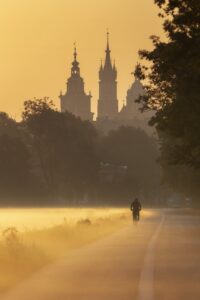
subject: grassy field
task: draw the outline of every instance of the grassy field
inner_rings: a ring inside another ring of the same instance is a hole
[[[85,209],[71,208],[65,208],[19,209],[0,209],[0,228],[1,232],[0,247],[0,293],[9,289],[44,266],[55,260],[67,255],[69,251],[95,241],[101,238],[113,233],[131,222],[130,213],[127,209],[113,208],[89,208]]]

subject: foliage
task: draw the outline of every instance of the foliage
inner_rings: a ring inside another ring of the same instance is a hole
[[[59,198],[65,196],[73,191],[77,194],[87,189],[88,184],[90,184],[94,181],[97,165],[97,159],[95,153],[95,143],[96,133],[92,125],[88,122],[82,121],[69,113],[60,113],[53,108],[52,102],[45,98],[26,101],[23,116],[23,120],[24,124],[28,129],[32,137],[32,144],[37,156],[40,169],[47,189],[53,197]]]
[[[8,246],[9,247],[13,248],[13,246],[17,245],[15,244],[19,244],[19,240],[18,231],[16,227],[9,227],[5,229],[2,234],[5,240],[5,242]]]
[[[157,146],[154,139],[150,137],[142,130],[131,127],[125,127],[123,126],[116,130],[111,131],[108,135],[103,137],[101,142],[100,151],[101,161],[116,166],[126,167],[127,169],[123,182],[115,182],[113,188],[115,197],[121,197],[127,195],[129,199],[135,195],[151,199],[159,187],[160,170],[156,161],[158,154]],[[108,184],[110,189],[111,187],[110,182]]]
[[[19,127],[16,122],[16,121],[11,118],[4,112],[0,112],[0,135],[6,135],[11,137],[15,137],[15,138],[20,136],[20,131]]]
[[[130,201],[130,197],[136,194],[151,199],[156,192],[156,185],[159,186],[160,170],[156,163],[157,153],[157,147],[154,139],[149,137],[141,130],[130,127],[123,127],[117,130],[109,132],[107,136],[100,136],[90,122],[82,120],[67,112],[63,113],[56,110],[51,100],[46,98],[29,100],[24,103],[23,120],[19,123],[9,118],[5,113],[0,114],[0,196],[3,204],[41,205],[46,203],[53,204],[80,203],[85,204],[89,199],[103,203],[108,203],[112,200],[119,203]],[[112,177],[107,183],[106,176]]]
[[[144,50],[140,51],[140,57],[150,63],[149,67],[145,64],[141,64],[136,67],[135,74],[141,79],[148,83],[145,85],[146,92],[145,96],[139,99],[143,104],[143,109],[147,109],[150,107],[156,110],[156,115],[151,119],[151,124],[155,124],[159,134],[167,136],[173,140],[168,158],[170,163],[187,165],[200,169],[200,124],[199,120],[200,110],[200,55],[200,2],[195,0],[155,0],[161,11],[160,16],[163,20],[163,27],[166,34],[166,41],[161,41],[160,37],[154,36],[151,37],[153,44],[153,51]]]
[[[190,166],[186,165],[175,164],[168,164],[171,159],[171,152],[173,148],[173,139],[167,135],[162,134],[162,136],[160,134],[160,140],[162,137],[161,147],[161,156],[159,160],[163,170],[164,170],[163,175],[163,185],[169,188],[171,192],[177,193],[182,196],[182,199],[187,198],[193,199],[193,203],[198,203],[200,195],[200,188],[199,184],[200,176],[200,169],[195,169]]]
[[[73,249],[77,249],[82,246],[96,241],[101,238],[105,237],[128,225],[130,220],[129,213],[124,209],[111,209],[108,213],[107,209],[94,209],[93,213],[86,210],[81,210],[79,216],[73,218],[74,223],[73,224],[67,221],[50,227],[46,223],[46,226],[38,227],[41,229],[26,229],[26,231],[20,232],[14,227],[10,227],[1,232],[2,238],[0,241],[0,293],[1,295],[22,282],[45,266],[64,257]],[[68,210],[67,216],[71,214],[71,209]],[[22,219],[24,215],[20,213]],[[61,220],[59,215],[57,219]]]
[[[20,197],[25,194],[27,194],[30,187],[30,183],[32,179],[30,160],[30,154],[26,145],[25,144],[23,136],[23,131],[19,127],[18,123],[12,119],[8,117],[6,113],[1,113],[0,116],[0,184],[1,196],[8,197]],[[6,198],[1,201],[5,202]]]

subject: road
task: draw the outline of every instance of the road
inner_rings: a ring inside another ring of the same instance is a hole
[[[200,300],[200,294],[200,214],[191,211],[177,210],[151,210],[145,215],[137,226],[132,224],[116,233],[99,241],[74,251],[65,258],[45,268],[2,297],[1,300],[135,300]]]

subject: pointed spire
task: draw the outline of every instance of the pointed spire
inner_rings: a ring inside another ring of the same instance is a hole
[[[112,66],[111,62],[110,53],[111,52],[109,46],[109,32],[107,29],[107,47],[105,53],[106,51],[106,53],[105,67],[108,66],[106,67],[111,67]]]

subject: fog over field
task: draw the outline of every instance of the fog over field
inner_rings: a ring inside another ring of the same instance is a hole
[[[72,250],[84,245],[95,241],[103,237],[111,234],[130,223],[129,211],[124,208],[31,208],[0,209],[0,229],[1,233],[0,246],[0,293],[4,292],[17,284],[44,266],[66,255]]]
[[[21,231],[36,229],[40,229],[47,228],[62,224],[64,222],[68,224],[76,224],[80,220],[88,218],[92,221],[98,218],[109,218],[112,216],[117,216],[123,213],[127,213],[127,209],[123,208],[89,208],[85,208],[79,207],[81,208],[5,208],[7,209],[1,208],[0,211],[0,229],[4,229],[11,226],[15,226]]]

